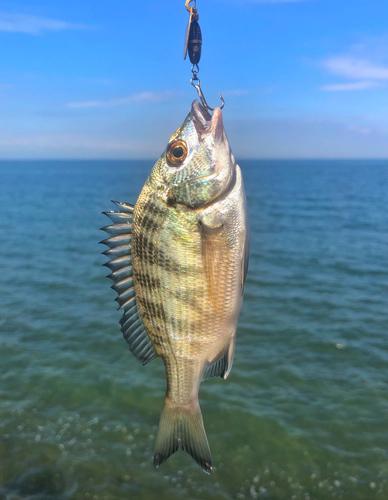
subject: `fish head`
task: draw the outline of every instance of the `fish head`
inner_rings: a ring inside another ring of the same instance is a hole
[[[170,205],[182,204],[193,209],[209,205],[229,190],[235,178],[236,164],[223,125],[222,110],[216,107],[212,115],[197,100],[192,103],[191,110],[181,127],[172,135],[164,152],[155,166],[151,175],[154,185],[156,184],[160,195]]]

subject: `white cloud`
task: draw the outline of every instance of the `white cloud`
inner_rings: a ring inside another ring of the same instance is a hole
[[[106,100],[100,101],[96,100],[67,103],[66,107],[73,108],[81,108],[104,107],[111,107],[115,106],[135,104],[152,103],[158,102],[172,98],[175,92],[169,91],[165,91],[163,92],[148,92],[134,93],[128,96],[121,98],[113,98]]]
[[[24,33],[34,35],[38,35],[48,31],[56,31],[80,29],[87,29],[86,25],[71,23],[54,19],[22,14],[17,14],[2,12],[0,12],[0,31],[18,33]]]
[[[349,80],[320,86],[320,90],[328,92],[339,91],[370,90],[368,89],[384,88],[388,83],[388,66],[386,62],[386,55],[380,49],[381,40],[373,40],[368,43],[359,43],[350,47],[346,53],[324,59],[319,63],[329,74]]]
[[[329,73],[339,76],[343,76],[352,79],[383,80],[388,80],[388,66],[380,64],[376,64],[367,60],[346,56],[339,56],[337,57],[333,57],[323,61],[323,65]]]
[[[338,91],[344,91],[363,90],[377,88],[381,88],[381,84],[376,82],[364,81],[360,81],[362,82],[343,83],[323,85],[320,89],[327,92]]]

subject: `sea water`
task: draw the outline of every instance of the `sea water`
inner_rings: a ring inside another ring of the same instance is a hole
[[[100,211],[114,209],[110,199],[134,203],[154,162],[150,161],[0,161],[0,499],[149,500],[177,499],[364,500],[388,499],[388,161],[240,161],[247,191],[251,232],[250,262],[243,309],[238,326],[234,366],[228,380],[214,379],[201,384],[200,401],[213,459],[213,475],[206,476],[186,453],[179,451],[156,471],[151,462],[165,388],[164,368],[160,358],[144,367],[129,352],[120,332],[114,296],[99,242],[105,235],[98,229],[109,222]]]

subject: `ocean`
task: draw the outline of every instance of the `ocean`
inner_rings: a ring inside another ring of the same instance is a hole
[[[214,464],[213,475],[207,477],[184,451],[175,454],[156,471],[152,465],[153,450],[165,388],[164,368],[160,358],[143,367],[128,350],[119,330],[118,313],[104,263],[101,228],[109,221],[100,212],[113,209],[110,199],[134,203],[151,169],[153,161],[4,161],[0,162],[0,500],[71,500],[167,499],[365,500],[388,499],[388,161],[241,161],[250,212],[251,241],[250,262],[243,308],[238,327],[234,365],[228,380],[212,379],[201,384],[200,401]]]

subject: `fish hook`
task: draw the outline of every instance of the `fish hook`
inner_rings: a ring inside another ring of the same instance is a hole
[[[214,108],[212,108],[208,105],[201,88],[200,85],[200,81],[199,79],[195,74],[190,81],[191,85],[196,88],[198,94],[202,104],[205,108],[211,111],[214,111]],[[224,109],[225,102],[221,94],[218,91],[218,94],[221,100],[222,105],[221,103],[220,109]]]

